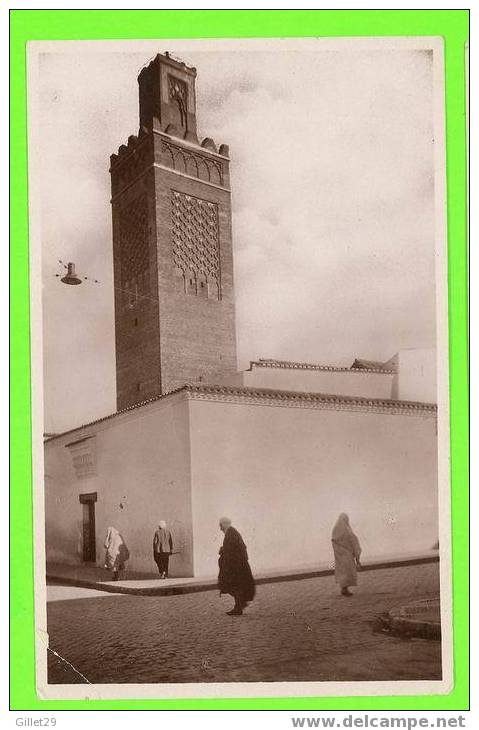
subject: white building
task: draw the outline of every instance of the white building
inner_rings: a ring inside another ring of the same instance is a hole
[[[159,519],[165,519],[172,529],[176,552],[171,561],[171,575],[202,576],[215,574],[219,541],[218,517],[228,513],[245,537],[254,569],[264,570],[310,566],[330,560],[330,529],[340,511],[348,511],[367,558],[429,550],[438,538],[436,406],[431,402],[435,374],[433,352],[399,354],[384,366],[366,367],[359,360],[353,369],[263,360],[224,383],[189,385],[45,441],[47,561],[74,563],[93,558],[102,565],[102,540],[110,523],[122,531],[131,551],[130,567],[135,570],[153,570],[151,538]]]

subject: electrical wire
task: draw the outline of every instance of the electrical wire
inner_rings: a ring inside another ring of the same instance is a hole
[[[159,299],[155,297],[152,297],[146,294],[142,294],[135,291],[124,289],[120,287],[113,285],[114,290],[128,295],[129,296],[133,297],[137,300],[142,299],[147,299],[154,302],[159,303]],[[96,284],[102,284],[101,280],[87,276],[81,277],[77,275],[80,279]],[[68,266],[62,260],[58,259],[58,263],[60,263],[64,268],[68,270]],[[61,277],[62,275],[57,273],[55,276],[57,278]]]

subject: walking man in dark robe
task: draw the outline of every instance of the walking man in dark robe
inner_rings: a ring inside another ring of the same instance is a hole
[[[166,522],[162,520],[159,523],[158,528],[155,533],[153,543],[153,556],[158,568],[160,579],[168,578],[169,558],[173,551],[173,543],[171,534],[167,527]]]
[[[219,521],[220,528],[224,535],[224,540],[219,552],[219,569],[218,584],[220,595],[224,593],[229,594],[235,599],[235,604],[233,609],[227,612],[227,615],[238,616],[243,614],[243,609],[253,600],[255,593],[255,585],[248,559],[247,549],[239,532],[233,527],[229,518],[224,517]]]

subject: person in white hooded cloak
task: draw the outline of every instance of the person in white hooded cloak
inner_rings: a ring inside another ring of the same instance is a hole
[[[351,596],[353,595],[349,588],[357,585],[357,568],[360,567],[361,546],[357,537],[350,526],[348,514],[341,513],[338,518],[334,526],[332,533],[332,543],[335,561],[335,579],[341,589],[341,594],[345,596]]]
[[[105,561],[105,567],[112,571],[113,575],[113,580],[118,580],[120,572],[125,569],[125,564],[129,557],[129,551],[122,536],[116,528],[111,525],[108,529],[104,544],[106,550]]]

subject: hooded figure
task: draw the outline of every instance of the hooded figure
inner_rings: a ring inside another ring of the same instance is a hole
[[[161,580],[168,577],[169,562],[169,558],[173,551],[173,543],[171,534],[168,529],[165,521],[161,520],[155,533],[153,541],[153,556],[158,568]]]
[[[360,564],[361,547],[358,539],[350,527],[348,515],[341,513],[334,526],[332,533],[332,543],[335,561],[335,579],[341,588],[341,594],[347,596],[353,595],[349,590],[349,586],[353,586],[357,585],[357,568]]]
[[[220,528],[224,533],[224,540],[219,552],[219,567],[218,586],[221,594],[226,593],[234,597],[235,601],[234,608],[226,614],[231,615],[242,615],[243,610],[254,597],[255,593],[255,585],[248,559],[247,549],[239,532],[232,526],[230,518],[220,518]]]
[[[129,551],[123,538],[117,529],[111,526],[108,529],[104,545],[106,550],[105,561],[105,567],[113,571],[113,580],[118,580],[119,572],[125,568],[125,564],[129,557]]]

